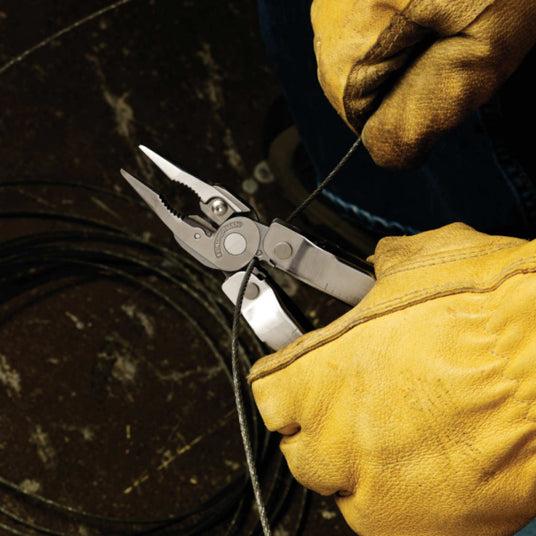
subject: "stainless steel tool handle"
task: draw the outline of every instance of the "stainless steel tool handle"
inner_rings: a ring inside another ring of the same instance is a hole
[[[283,348],[302,335],[304,332],[297,322],[282,304],[272,287],[263,279],[252,273],[247,286],[241,309],[242,314],[259,339],[269,346],[273,351]],[[231,301],[236,304],[240,287],[246,271],[238,271],[231,276],[222,284],[222,290]]]
[[[264,255],[268,257],[269,262],[277,268],[285,271],[301,281],[350,305],[355,305],[370,291],[375,281],[371,275],[344,262],[334,255],[318,246],[297,232],[280,222],[274,221],[270,226],[264,238],[263,247]]]

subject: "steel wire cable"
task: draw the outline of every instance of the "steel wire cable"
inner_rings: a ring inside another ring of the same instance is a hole
[[[241,309],[243,300],[245,296],[247,285],[256,265],[257,260],[254,256],[247,267],[239,289],[233,317],[232,340],[233,385],[242,439],[247,465],[251,480],[260,520],[264,536],[272,536],[270,520],[265,507],[266,501],[262,494],[261,485],[257,469],[257,464],[253,451],[250,433],[247,423],[247,416],[243,401],[243,385],[244,378],[240,374],[240,370],[238,366],[238,354],[237,350],[238,330],[241,317]],[[311,204],[336,177],[341,170],[362,143],[362,139],[359,135],[354,143],[332,170],[306,198],[291,213],[285,220],[288,224],[308,208]]]

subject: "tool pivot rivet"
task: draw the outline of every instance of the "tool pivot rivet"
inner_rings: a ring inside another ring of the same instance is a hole
[[[258,286],[254,283],[249,283],[246,288],[245,295],[243,296],[249,300],[253,300],[257,298],[260,294],[260,290]]]
[[[247,247],[247,243],[245,238],[241,234],[233,232],[229,234],[225,237],[223,242],[225,250],[232,255],[241,255],[245,251]]]
[[[288,259],[292,256],[293,252],[292,248],[290,244],[286,242],[279,242],[274,248],[274,252],[277,257],[282,260],[284,260]]]

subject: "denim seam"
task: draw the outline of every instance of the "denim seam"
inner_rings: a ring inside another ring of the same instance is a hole
[[[388,220],[373,214],[361,208],[354,204],[346,202],[339,197],[326,189],[323,193],[329,200],[344,210],[348,214],[358,220],[370,230],[374,232],[390,232],[406,234],[416,234],[420,231],[409,226],[406,226],[396,221]]]

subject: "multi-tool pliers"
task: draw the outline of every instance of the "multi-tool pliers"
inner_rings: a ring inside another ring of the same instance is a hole
[[[295,278],[350,305],[356,305],[374,284],[374,277],[362,266],[355,266],[344,261],[334,254],[317,245],[281,220],[275,220],[268,226],[258,221],[256,213],[250,206],[223,187],[210,184],[182,170],[146,147],[140,146],[145,155],[164,172],[168,178],[187,187],[198,196],[200,209],[203,215],[182,216],[173,210],[159,194],[125,170],[121,170],[122,175],[169,228],[180,246],[205,266],[222,271],[226,277],[221,289],[235,305],[247,265],[254,258],[289,274]],[[261,341],[274,350],[282,348],[303,334],[303,329],[290,312],[287,299],[282,296],[275,283],[257,263],[245,288],[241,311],[243,316]]]

